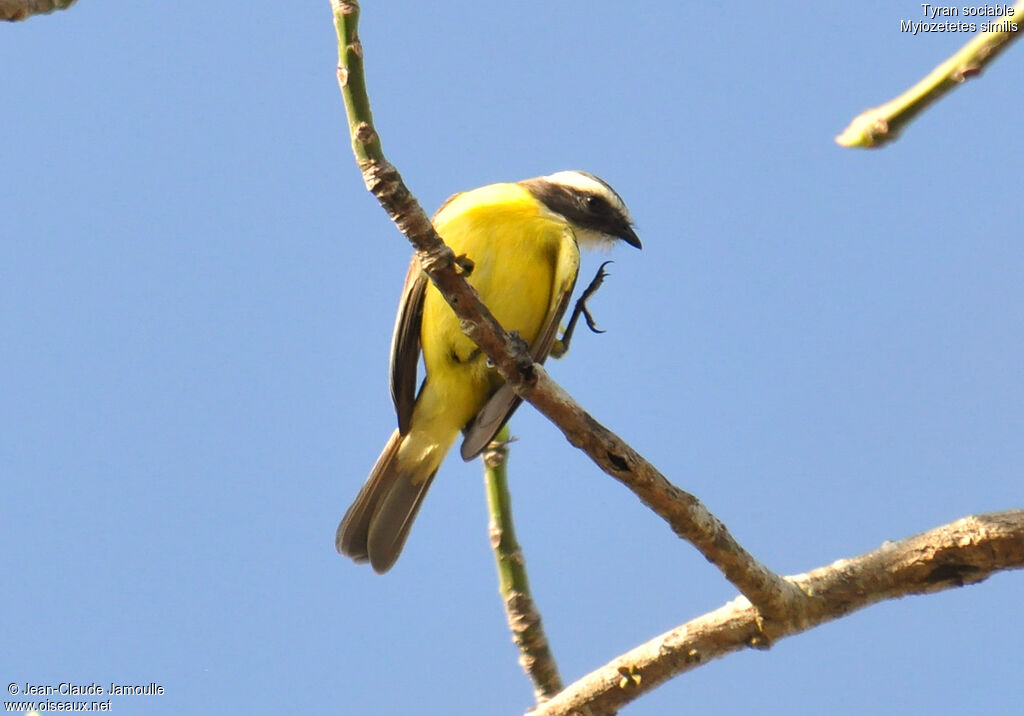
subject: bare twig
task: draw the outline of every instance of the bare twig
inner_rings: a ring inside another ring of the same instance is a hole
[[[837,143],[844,147],[872,148],[881,146],[896,139],[902,130],[919,114],[931,104],[976,75],[1024,31],[1024,0],[1019,0],[1010,16],[985,18],[1002,29],[979,33],[956,53],[912,87],[894,99],[880,106],[867,110],[856,117],[836,139]]]
[[[363,51],[357,32],[359,8],[356,0],[331,0],[339,42],[338,76],[348,116],[354,152],[366,185],[416,249],[424,269],[461,320],[462,330],[486,353],[506,381],[561,429],[571,442],[585,451],[603,470],[627,486],[660,516],[667,520],[677,534],[691,541],[766,617],[784,619],[790,603],[800,598],[799,590],[759,563],[736,542],[724,525],[693,496],[674,486],[656,469],[618,437],[591,417],[534,362],[522,342],[515,340],[504,331],[454,266],[454,255],[435,232],[429,220],[395,168],[384,157],[372,119],[363,76]]]
[[[898,542],[889,542],[872,552],[787,578],[809,596],[788,626],[774,625],[766,643],[757,610],[742,597],[642,644],[578,680],[552,699],[530,712],[530,716],[568,716],[582,713],[605,716],[666,680],[730,653],[747,647],[766,648],[774,641],[801,632],[883,600],[918,594],[924,594],[981,582],[998,571],[1024,568],[1024,509],[969,517]]]
[[[523,554],[515,535],[510,494],[507,483],[507,469],[509,431],[506,425],[483,453],[487,499],[490,516],[489,533],[499,575],[499,586],[513,639],[520,652],[520,664],[534,685],[535,699],[540,703],[558,693],[563,687],[556,663],[543,628],[539,612],[532,597]]]

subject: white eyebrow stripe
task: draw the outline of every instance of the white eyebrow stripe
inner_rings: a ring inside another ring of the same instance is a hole
[[[602,180],[591,174],[577,170],[559,171],[542,178],[554,184],[558,184],[584,192],[602,196],[622,214],[628,222],[633,223],[627,207],[619,195],[607,184]]]

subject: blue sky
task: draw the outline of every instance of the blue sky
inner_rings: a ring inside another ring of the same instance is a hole
[[[81,2],[68,11],[0,28],[3,140],[0,144],[0,466],[7,497],[0,526],[3,577],[0,673],[11,683],[161,683],[165,696],[114,697],[117,713],[519,714],[532,703],[502,616],[488,543],[480,467],[452,458],[442,467],[397,568],[382,578],[334,553],[333,530],[395,424],[386,385],[387,344],[410,249],[363,187],[348,147],[328,2],[177,5]],[[1020,229],[1020,46],[923,116],[896,145],[873,153],[838,149],[832,140],[852,116],[909,86],[968,38],[900,33],[900,19],[923,20],[919,2],[777,3],[768,8],[693,3],[480,2],[364,4],[361,30],[375,115],[385,150],[428,211],[456,190],[578,167],[604,176],[630,204],[645,250],[615,249],[610,278],[591,306],[606,335],[579,334],[570,355],[549,370],[586,408],[717,513],[753,553],[781,573],[799,573],[973,513],[1021,507],[1024,412],[1024,249]],[[962,590],[883,604],[759,652],[738,654],[675,681],[627,708],[627,714],[1009,713],[1020,708],[1021,573]],[[511,468],[517,527],[561,674],[571,681],[638,643],[731,600],[735,591],[698,554],[526,406],[514,417]],[[588,278],[603,257],[588,256],[582,269]]]

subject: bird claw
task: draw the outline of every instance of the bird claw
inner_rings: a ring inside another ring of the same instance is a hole
[[[601,264],[595,276],[584,290],[575,305],[573,312],[560,342],[561,345],[557,357],[565,354],[568,350],[571,339],[580,315],[584,317],[587,327],[594,333],[600,334],[606,332],[598,328],[596,322],[587,306],[587,302],[600,287],[607,276],[606,266],[614,261],[608,260]]]

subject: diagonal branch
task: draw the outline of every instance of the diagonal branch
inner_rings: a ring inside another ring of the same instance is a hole
[[[798,589],[762,565],[740,546],[722,523],[693,496],[675,486],[624,441],[592,418],[533,361],[525,344],[505,332],[455,268],[453,252],[444,244],[394,166],[384,158],[379,137],[374,127],[363,72],[363,49],[357,34],[359,7],[357,0],[331,0],[339,44],[338,77],[346,109],[355,156],[366,185],[416,250],[423,268],[460,319],[463,331],[485,352],[507,383],[559,427],[571,443],[585,451],[601,469],[630,488],[642,501],[667,520],[676,534],[687,539],[732,582],[766,617],[784,619],[790,605],[803,598]]]
[[[669,679],[743,648],[769,648],[772,642],[844,616],[883,600],[930,593],[981,582],[998,571],[1024,568],[1024,509],[968,517],[898,542],[889,542],[872,552],[787,578],[810,597],[802,606],[799,616],[786,626],[774,625],[767,642],[756,610],[742,597],[642,644],[568,686],[563,692],[531,711],[529,716],[571,716],[582,713],[605,716]]]
[[[931,104],[976,75],[1024,31],[1024,0],[1018,0],[1010,16],[986,18],[1001,28],[978,34],[962,48],[907,91],[887,103],[865,111],[852,120],[850,124],[835,140],[840,146],[858,148],[874,148],[895,140],[904,128]]]

